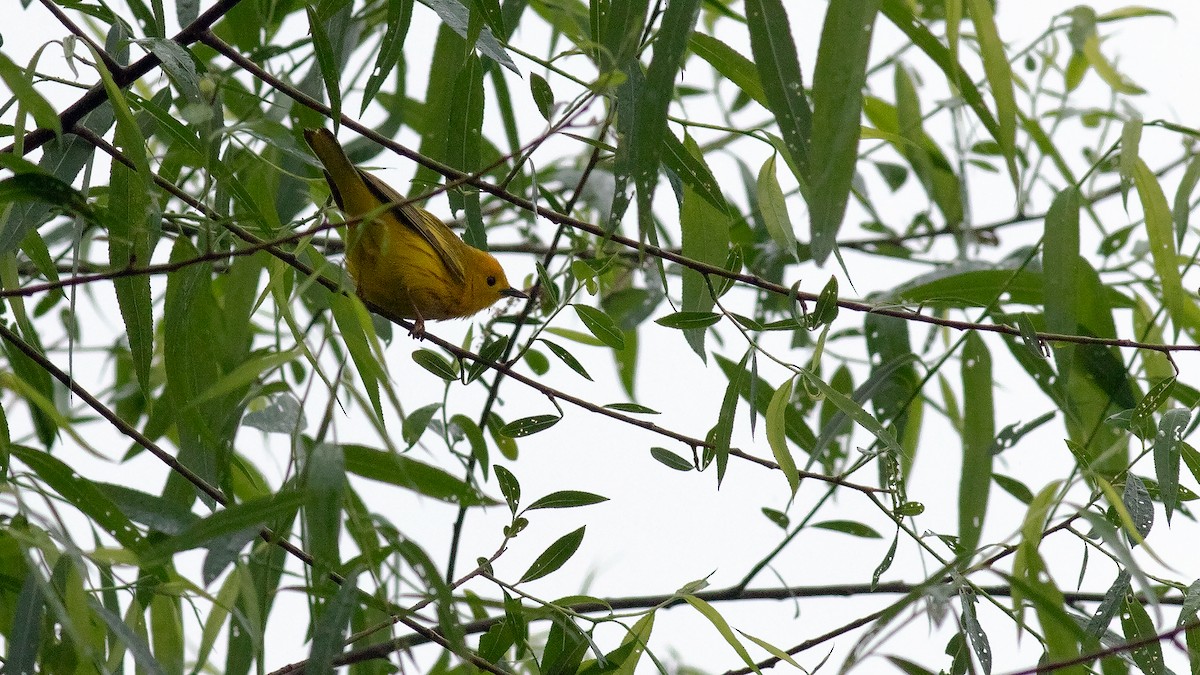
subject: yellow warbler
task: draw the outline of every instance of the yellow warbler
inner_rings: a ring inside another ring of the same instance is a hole
[[[434,215],[410,203],[375,176],[354,166],[333,134],[325,129],[305,129],[304,137],[325,169],[325,176],[335,201],[348,220],[347,267],[356,284],[359,296],[399,316],[416,320],[411,334],[419,338],[424,332],[424,321],[466,317],[492,305],[503,297],[528,298],[526,294],[510,285],[498,261],[491,255],[468,245]]]

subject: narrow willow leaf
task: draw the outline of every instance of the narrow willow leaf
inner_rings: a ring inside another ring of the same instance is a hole
[[[550,350],[553,353],[564,363],[574,371],[591,382],[591,377],[583,366],[571,353],[561,346],[546,339],[540,339]]]
[[[576,530],[560,538],[548,547],[534,562],[522,576],[518,583],[523,583],[547,576],[560,568],[572,557],[579,547],[583,539],[586,527],[581,527]]]
[[[1094,30],[1084,40],[1082,52],[1088,64],[1099,76],[1107,84],[1116,92],[1128,95],[1136,95],[1145,93],[1145,90],[1122,74],[1103,53],[1100,48],[1100,37]]]
[[[819,327],[831,325],[836,318],[839,312],[838,298],[839,286],[836,276],[831,276],[819,295],[813,313],[808,316],[809,324],[809,330],[814,330]]]
[[[888,551],[873,572],[872,576],[871,585],[872,591],[877,586],[880,578],[891,566],[894,560],[898,544],[898,537],[899,533],[898,530]]]
[[[680,209],[680,221],[683,255],[712,265],[720,265],[727,259],[730,248],[730,211],[723,198],[714,206],[713,198],[685,183],[683,188]],[[685,268],[682,272],[682,311],[708,314],[716,302],[710,284],[711,278],[694,270]],[[701,327],[684,328],[684,336],[695,353],[706,361],[705,339],[708,333]],[[693,162],[701,164],[703,172],[712,175],[705,164],[703,154],[694,140],[685,135],[682,152]],[[706,183],[709,179],[714,183],[708,191],[720,195],[720,190],[715,183],[715,178],[702,178]]]
[[[1164,506],[1169,525],[1173,512],[1180,504],[1180,491],[1179,478],[1182,438],[1191,418],[1191,411],[1185,408],[1174,408],[1163,413],[1153,443],[1153,455],[1160,498]]]
[[[654,322],[667,328],[686,329],[706,328],[719,322],[723,315],[715,312],[692,312],[682,311],[667,315],[655,320]]]
[[[1133,648],[1130,655],[1141,671],[1147,675],[1166,675],[1171,672],[1166,666],[1160,640],[1156,636],[1158,632],[1153,621],[1142,604],[1132,592],[1126,592],[1121,619],[1124,636],[1129,643],[1140,642],[1140,646]]]
[[[1118,165],[1120,181],[1120,186],[1123,204],[1127,207],[1127,200],[1128,192],[1133,183],[1133,174],[1139,155],[1139,149],[1143,126],[1142,118],[1134,111],[1129,111],[1128,117],[1122,125]]]
[[[1130,427],[1141,432],[1140,435],[1144,438],[1148,438],[1150,434],[1149,430],[1153,427],[1152,420],[1153,415],[1169,398],[1176,384],[1176,378],[1172,376],[1164,379],[1152,386],[1133,409],[1129,422]]]
[[[776,461],[788,483],[792,495],[794,496],[799,486],[799,475],[795,461],[788,446],[784,431],[785,425],[785,415],[791,404],[791,395],[793,390],[794,378],[790,377],[781,384],[772,397],[766,413],[766,432],[768,441]]]
[[[433,403],[414,410],[406,415],[402,425],[401,436],[407,446],[412,447],[418,442],[436,413],[441,408],[441,404]]]
[[[364,87],[360,116],[375,99],[376,95],[384,84],[402,56],[405,39],[410,26],[414,4],[413,0],[386,0],[386,19],[383,25],[386,29],[380,42],[373,67]]]
[[[704,33],[694,32],[690,38],[690,50],[707,62],[724,77],[738,87],[749,97],[765,108],[770,108],[765,92],[754,63],[720,40]]]
[[[1086,632],[1092,637],[1099,638],[1105,634],[1111,621],[1121,606],[1130,587],[1131,575],[1126,571],[1122,570],[1113,584],[1106,592],[1103,600],[1093,613],[1085,627]]]
[[[1043,239],[1043,271],[1045,282],[1045,302],[1046,330],[1052,333],[1073,334],[1078,330],[1077,306],[1079,286],[1077,282],[1079,250],[1079,214],[1082,203],[1082,197],[1077,188],[1072,185],[1060,192],[1053,201],[1046,215]],[[1054,350],[1059,373],[1070,373],[1075,349],[1073,345],[1057,344]]]
[[[467,506],[493,504],[497,502],[479,492],[475,488],[442,469],[416,460],[408,456],[354,444],[343,444],[342,449],[344,454],[345,468],[348,473],[413,491],[440,501]]]
[[[1200,179],[1200,158],[1193,158],[1188,164],[1187,168],[1180,180],[1173,203],[1173,214],[1177,247],[1181,243],[1184,235],[1187,231],[1191,209],[1191,197]]]
[[[545,120],[550,121],[553,112],[554,96],[552,89],[546,80],[535,72],[530,75],[530,93],[536,107]]]
[[[651,205],[658,181],[669,107],[675,91],[675,80],[682,64],[691,32],[696,23],[700,7],[700,0],[673,0],[667,4],[661,19],[663,25],[672,28],[658,33],[650,63],[646,69],[644,86],[638,88],[636,117],[632,138],[626,139],[630,147],[633,175],[637,191],[639,230],[641,236],[655,242]],[[621,64],[626,71],[641,66]]]
[[[11,445],[8,451],[27,466],[48,486],[64,500],[77,508],[95,524],[111,535],[124,547],[137,552],[143,547],[142,536],[116,504],[92,481],[82,477],[70,466],[50,454],[21,445]]]
[[[501,434],[510,438],[517,438],[531,435],[552,427],[563,418],[557,415],[538,415],[519,419],[504,425],[500,430]]]
[[[843,221],[858,157],[857,151],[861,127],[863,92],[873,31],[879,0],[832,0],[827,8],[814,71],[810,174],[807,195],[810,216],[812,257],[820,265],[836,247],[836,237]]]
[[[651,414],[655,415],[662,414],[658,411],[642,405],[634,403],[622,402],[606,404],[603,407],[605,408],[633,414]]]
[[[753,59],[771,111],[779,128],[789,155],[796,161],[798,171],[796,177],[803,185],[810,173],[809,145],[812,134],[812,114],[805,96],[803,79],[788,17],[782,0],[747,0],[745,9]]]
[[[725,369],[729,383],[726,389],[718,416],[717,423],[710,434],[710,438],[713,443],[712,447],[717,465],[718,486],[723,478],[728,460],[733,427],[739,394],[749,377],[746,367],[753,350],[749,349],[735,367]]]
[[[333,672],[333,661],[343,650],[352,612],[358,599],[357,575],[349,575],[339,586],[334,596],[322,605],[314,621],[311,645],[308,660],[305,667],[313,672]]]
[[[995,21],[993,5],[984,0],[965,0],[978,40],[985,73],[996,104],[997,134],[996,140],[1006,160],[1012,182],[1015,186],[1019,181],[1016,165],[1016,127],[1017,109],[1014,92],[1013,79],[1008,50],[999,36]]]
[[[0,77],[13,95],[28,112],[32,115],[37,126],[53,131],[57,137],[62,135],[61,121],[51,104],[32,85],[32,65],[29,74],[24,69],[15,64],[7,55],[0,53]]]
[[[684,458],[661,447],[651,447],[651,454],[653,458],[668,467],[680,471],[690,471],[694,468],[691,462]]]
[[[1022,342],[1029,352],[1038,358],[1043,359],[1047,357],[1044,345],[1037,333],[1037,331],[1028,313],[1022,312],[1016,316],[1016,321]]]
[[[705,601],[691,594],[683,595],[683,599],[713,624],[720,634],[744,662],[756,673],[760,672],[758,668],[725,619],[714,607]]]
[[[987,508],[989,488],[992,482],[992,446],[995,433],[993,394],[994,386],[990,352],[978,333],[972,332],[967,335],[961,357],[964,400],[962,477],[959,490],[959,539],[965,554],[970,557],[978,546]]]
[[[586,305],[574,304],[573,307],[584,326],[599,340],[604,344],[616,350],[625,349],[625,340],[623,332],[609,315],[598,309]]]
[[[1147,165],[1139,158],[1135,163],[1133,171],[1134,183],[1138,191],[1145,219],[1145,223],[1156,274],[1161,288],[1163,304],[1175,325],[1186,332],[1194,339],[1200,338],[1200,309],[1183,287],[1174,240],[1174,233],[1170,208],[1157,178]]]
[[[805,670],[793,657],[783,650],[761,639],[747,633],[738,629],[740,634],[768,652],[774,657],[780,660],[788,663],[801,671]]]
[[[515,513],[520,502],[521,490],[519,482],[513,474],[503,466],[496,464],[495,469],[496,477],[500,487],[501,492],[509,506],[510,510]]]
[[[791,258],[796,259],[797,243],[792,223],[787,210],[786,202],[775,172],[775,155],[771,155],[762,166],[758,174],[757,189],[757,197],[761,214],[769,235],[782,252]]]
[[[968,638],[975,654],[985,675],[990,675],[992,666],[992,654],[988,638],[979,622],[976,612],[976,597],[972,588],[964,583],[959,592],[960,605],[962,609],[962,627]]]
[[[951,58],[951,54],[939,38],[929,31],[913,13],[912,5],[906,0],[880,0],[880,10],[915,46],[926,54],[942,71],[949,82],[953,82],[963,100],[967,103],[994,139],[1000,142],[1001,133],[997,122],[985,105],[982,95],[974,83],[973,77],[963,69],[956,59]]]
[[[564,490],[552,493],[537,500],[528,506],[526,510],[569,508],[591,505],[608,501],[607,497],[583,491]]]
[[[844,520],[832,520],[812,524],[811,527],[839,532],[862,538],[879,539],[883,537],[878,532],[866,524],[854,521]]]
[[[1013,577],[1023,579],[1035,573],[1033,568],[1037,566],[1037,561],[1033,557],[1038,555],[1038,546],[1042,545],[1042,532],[1061,483],[1060,480],[1054,480],[1039,491],[1025,511],[1025,519],[1021,521],[1021,537],[1016,548],[1016,553],[1013,557]],[[1024,626],[1025,605],[1022,601],[1024,594],[1020,589],[1013,589],[1013,612],[1018,618],[1018,626]]]
[[[872,416],[857,402],[823,381],[819,376],[809,370],[801,370],[807,382],[816,389],[841,412],[849,417],[855,422],[872,433],[882,444],[887,451],[898,456],[904,452],[892,433],[885,428],[877,419]]]
[[[458,377],[457,369],[453,363],[440,354],[428,349],[419,349],[411,355],[412,360],[429,372],[446,381],[455,381]]]
[[[310,34],[312,36],[313,52],[329,98],[332,114],[335,119],[340,116],[342,101],[340,79],[339,57],[327,28],[327,24],[316,7],[311,5],[306,7]]]
[[[230,506],[219,511],[188,526],[178,534],[158,542],[139,556],[143,566],[152,567],[165,563],[176,553],[200,547],[222,537],[238,533],[249,528],[258,527],[276,518],[283,518],[295,513],[308,499],[308,493],[299,491],[285,491]]]

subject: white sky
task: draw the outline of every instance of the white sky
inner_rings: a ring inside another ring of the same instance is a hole
[[[687,450],[667,440],[565,406],[566,419],[549,431],[521,440],[521,460],[506,464],[520,478],[526,502],[557,489],[583,489],[605,495],[612,501],[585,509],[539,512],[495,568],[500,579],[516,579],[548,543],[586,522],[589,531],[580,552],[561,572],[529,585],[527,591],[545,599],[584,592],[605,597],[663,593],[710,574],[713,588],[731,584],[778,541],[779,530],[760,514],[761,507],[786,508],[788,493],[783,476],[735,460],[720,491],[714,490],[715,472],[678,474],[651,460],[648,449],[658,444],[686,456]],[[1177,19],[1149,18],[1102,25],[1105,53],[1118,56],[1118,67],[1149,93],[1130,101],[1144,117],[1198,126],[1193,64],[1200,62],[1200,3],[1151,2],[1176,14]],[[662,412],[655,424],[701,437],[714,420],[725,382],[717,368],[705,369],[675,331],[644,325],[637,401]],[[867,582],[891,540],[888,520],[856,493],[845,492],[815,519],[861,519],[885,534],[886,540],[862,540],[818,530],[805,531],[755,582],[762,586]],[[877,598],[802,599],[798,621],[792,603],[755,602],[718,605],[731,624],[784,649],[895,600],[894,595]],[[908,494],[928,507],[917,530],[955,533],[959,440],[928,408],[925,434]],[[652,643],[661,656],[717,673],[740,663],[708,623],[689,609],[677,608],[660,616]],[[374,508],[396,522],[436,558],[445,556],[454,509],[398,491],[370,489]],[[1069,459],[1056,421],[1004,455],[996,470],[1022,478],[1035,492],[1051,479],[1067,475]],[[1000,343],[990,340],[998,383],[996,428],[1048,411],[1050,405],[1014,369]],[[599,403],[625,401],[605,349],[570,346],[597,380],[589,384],[557,362],[543,382]],[[305,656],[302,616],[308,616],[302,594],[283,594],[267,647],[272,669]],[[441,399],[438,384],[408,358],[416,345],[399,336],[388,349],[390,373],[409,410]],[[1000,2],[999,29],[1009,43],[1023,45],[1074,2]],[[1010,622],[993,610],[981,609],[981,620],[991,635],[997,672],[1033,665],[1039,652],[1031,638],[1013,644]],[[1169,534],[1161,515],[1150,544],[1175,567],[1168,577],[1189,580],[1200,576],[1200,566],[1183,533],[1196,527],[1177,518]],[[21,31],[1,28],[5,51],[19,61],[62,30],[36,4],[20,14]],[[932,639],[924,616],[884,646],[883,652],[905,654],[930,667],[944,666],[945,627]],[[888,288],[923,269],[915,265],[888,264],[848,251],[845,258],[859,292]],[[469,517],[458,570],[495,548],[507,512],[501,507]],[[824,2],[802,0],[790,6],[805,77],[811,77]],[[118,468],[80,454],[70,460],[83,475],[144,484],[143,474],[162,476],[161,467],[146,455]],[[973,183],[972,206],[977,223],[1012,215],[1011,193],[1003,177]],[[996,487],[984,541],[1011,541],[1023,509]],[[1048,542],[1043,554],[1054,557],[1056,579],[1063,589],[1073,589],[1082,546],[1062,535]],[[504,389],[505,419],[554,412],[548,401],[511,383]],[[926,574],[913,543],[902,538],[896,563],[883,579],[917,581]],[[1152,167],[1176,155],[1178,136],[1147,128],[1141,150]],[[89,344],[103,344],[123,329],[115,312],[85,312]],[[769,458],[762,423],[753,439],[745,427],[746,407],[741,407],[735,446]],[[926,75],[922,101],[936,100],[944,90],[926,60],[914,50],[905,61]],[[451,411],[476,416],[483,400],[477,388],[452,390]],[[803,280],[805,289],[817,290],[835,269],[807,266],[789,269],[788,281]],[[1104,591],[1116,572],[1094,554],[1084,589]],[[857,633],[798,657],[811,668],[836,644],[832,662],[840,662]],[[401,187],[412,172],[403,160],[380,156],[381,175]],[[1002,253],[1035,238],[1041,227],[1036,222],[1003,233]],[[80,381],[101,382],[109,368],[80,354],[74,364]],[[821,485],[806,481],[789,513],[796,519],[824,492]],[[286,471],[286,443],[273,437],[263,469]],[[1103,210],[1110,230],[1138,217],[1134,198],[1127,216],[1116,201]],[[880,18],[874,54],[887,54],[897,42],[897,33]],[[119,455],[128,445],[97,429],[93,441],[105,455]],[[370,440],[351,417],[338,421],[337,440]],[[1080,97],[1105,106],[1104,86],[1090,73]],[[736,360],[745,348],[737,334],[727,330],[721,353]],[[729,192],[741,193],[733,163],[715,167]],[[528,258],[505,258],[513,282],[533,270]],[[905,214],[914,208],[910,191],[879,200]],[[421,54],[419,41],[435,34],[414,25],[408,39],[408,54]],[[445,337],[464,333],[466,322],[431,325],[430,331]],[[890,99],[890,69],[870,84]],[[837,328],[861,327],[861,317],[842,311]],[[414,63],[409,79],[418,93],[426,77]],[[761,147],[744,158],[755,171],[766,156]],[[735,291],[729,302],[746,310],[751,298]],[[238,445],[253,446],[261,436],[247,429]],[[777,385],[782,373],[764,365],[762,375]],[[600,643],[611,650],[620,638],[601,632]],[[60,57],[51,46],[42,61],[48,69]],[[794,199],[791,212],[798,226],[806,219]],[[415,457],[437,463],[438,443],[430,443],[433,454]],[[876,470],[869,466],[856,479],[870,483]],[[319,422],[320,408],[309,406],[309,425]],[[493,596],[489,585],[474,583],[471,590]],[[1099,13],[1124,4],[1096,1]],[[539,132],[532,112],[525,138]],[[1174,623],[1175,610],[1167,609],[1160,625]],[[955,362],[943,372],[953,381],[959,376]],[[416,22],[433,16],[418,5]],[[1000,583],[994,576],[981,575],[979,583]],[[876,660],[866,666],[870,673],[885,667]],[[1194,358],[1179,359],[1186,375]],[[789,357],[803,363],[808,353],[791,353]],[[1181,663],[1168,645],[1169,664]],[[516,39],[541,44],[523,33]],[[435,652],[423,647],[422,662]],[[915,331],[914,347],[925,333]]]

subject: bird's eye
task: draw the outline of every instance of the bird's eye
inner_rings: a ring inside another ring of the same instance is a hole
[[[488,286],[494,286],[496,283],[496,277],[494,276],[488,276],[487,278],[487,282]]]

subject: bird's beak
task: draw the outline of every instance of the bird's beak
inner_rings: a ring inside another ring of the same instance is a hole
[[[529,296],[523,291],[513,288],[508,288],[500,291],[500,295],[512,298],[529,299]]]

